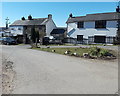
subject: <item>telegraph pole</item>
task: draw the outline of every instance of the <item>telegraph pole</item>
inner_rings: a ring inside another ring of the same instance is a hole
[[[4,20],[6,20],[6,29],[8,29],[8,27],[9,21],[8,23],[9,19],[8,17]]]
[[[117,31],[116,40],[117,42],[116,43],[120,45],[120,2],[119,0],[118,5],[116,9],[116,11],[118,14],[117,27]]]

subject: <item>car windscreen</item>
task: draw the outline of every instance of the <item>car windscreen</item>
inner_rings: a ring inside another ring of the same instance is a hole
[[[5,38],[2,40],[9,41],[16,41],[14,39],[7,37],[9,38]]]

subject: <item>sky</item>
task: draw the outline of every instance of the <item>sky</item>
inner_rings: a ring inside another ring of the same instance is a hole
[[[115,12],[115,9],[117,5],[117,2],[2,2],[2,20],[0,26],[5,26],[5,20],[7,16],[9,19],[10,24],[11,24],[16,20],[20,20],[23,15],[26,19],[28,16],[28,15],[32,15],[33,18],[45,18],[49,15],[47,14],[52,14],[54,22],[55,22],[58,27],[64,27],[66,26],[66,22],[68,18],[70,13],[72,13],[74,17],[75,16],[83,16],[87,14],[97,13],[110,12]]]

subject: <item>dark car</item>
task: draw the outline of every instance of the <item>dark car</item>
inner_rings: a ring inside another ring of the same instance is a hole
[[[3,38],[0,38],[0,44],[2,44]]]
[[[50,41],[49,37],[44,37],[43,40],[43,45],[48,45],[49,43],[49,39]]]
[[[16,40],[12,39],[14,38],[8,37],[4,37],[2,40],[2,44],[8,45],[12,45],[15,44],[13,45],[17,44]]]

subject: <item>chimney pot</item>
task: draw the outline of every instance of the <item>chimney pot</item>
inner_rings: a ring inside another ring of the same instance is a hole
[[[52,19],[52,14],[48,14],[48,19]]]
[[[32,16],[30,14],[28,17],[28,20],[32,20]]]
[[[118,6],[117,5],[116,12],[120,12],[120,7]]]
[[[71,18],[73,17],[72,13],[68,16]]]
[[[25,20],[25,17],[20,18],[23,20]]]

